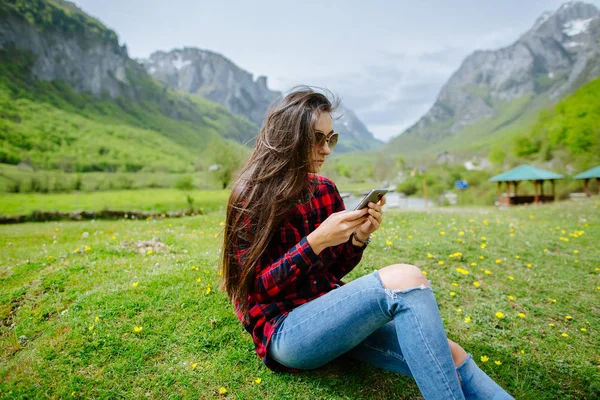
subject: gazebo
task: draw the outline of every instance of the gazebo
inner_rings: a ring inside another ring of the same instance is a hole
[[[596,167],[581,173],[573,177],[573,179],[584,179],[584,188],[585,196],[588,197],[590,196],[590,192],[588,188],[588,183],[590,180],[595,178],[597,183],[600,189],[600,166],[596,166]]]
[[[555,180],[564,178],[563,176],[553,172],[534,167],[530,165],[525,164],[505,172],[489,179],[490,182],[497,182],[498,198],[499,205],[506,206],[521,204],[547,202],[551,202],[555,200]],[[517,195],[518,184],[522,181],[532,181],[534,186],[534,195]],[[543,184],[546,179],[550,181],[552,185],[551,195],[544,195]],[[506,184],[506,192],[503,194],[501,190],[501,186],[504,181]],[[541,189],[538,194],[538,187]],[[512,185],[512,193],[511,190],[511,183]]]

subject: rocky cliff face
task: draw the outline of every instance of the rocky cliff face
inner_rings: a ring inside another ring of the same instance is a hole
[[[259,76],[255,81],[252,74],[240,68],[225,57],[217,53],[196,48],[174,49],[170,52],[158,51],[154,53],[147,59],[138,60],[150,74],[170,86],[189,93],[200,95],[224,105],[232,112],[246,117],[261,126],[270,105],[277,102],[282,96],[281,92],[268,89],[266,76]],[[362,150],[368,150],[376,148],[381,144],[351,110],[345,108],[341,110],[343,115],[339,120],[334,121],[334,128],[345,135],[339,145],[339,151]]]
[[[402,135],[416,136],[430,140],[460,132],[465,127],[483,118],[495,115],[500,107],[506,103],[525,96],[546,96],[550,101],[554,101],[594,78],[600,75],[600,13],[595,6],[579,2],[568,2],[554,12],[548,12],[539,17],[532,28],[510,46],[497,50],[477,51],[468,56],[442,89],[437,100],[428,113]]]
[[[113,98],[126,94],[128,87],[127,69],[132,73],[144,73],[143,69],[134,61],[129,58],[125,46],[120,46],[115,33],[84,13],[71,3],[56,0],[55,3],[67,9],[71,15],[53,11],[53,6],[43,1],[31,0],[37,14],[29,13],[31,19],[24,20],[21,15],[13,12],[8,8],[2,10],[2,20],[0,24],[0,49],[8,47],[29,52],[35,56],[32,67],[33,77],[44,81],[59,80],[67,82],[78,92],[87,91],[97,95],[106,94]],[[50,16],[50,21],[44,21],[45,16]]]
[[[250,73],[241,69],[228,59],[219,54],[212,52],[195,48],[174,49],[169,52],[158,51],[154,53],[147,59],[139,60],[149,73],[170,86],[189,93],[200,95],[223,105],[234,113],[243,115],[260,126],[268,107],[281,93],[267,89],[267,77],[259,76],[255,81]]]

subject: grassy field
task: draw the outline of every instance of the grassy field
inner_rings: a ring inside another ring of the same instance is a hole
[[[333,363],[319,370],[295,374],[270,372],[255,355],[251,338],[241,327],[225,295],[218,288],[218,257],[224,213],[215,212],[200,216],[167,220],[32,223],[0,227],[0,398],[128,398],[345,399],[416,398],[419,392],[414,380],[358,363]],[[345,280],[351,280],[389,264],[401,262],[417,264],[432,282],[448,336],[473,354],[479,366],[518,399],[596,399],[600,394],[600,249],[600,198],[583,202],[511,209],[507,211],[411,212],[387,212],[384,223],[360,264]],[[169,251],[138,252],[121,243],[150,239],[158,235]]]
[[[98,211],[103,209],[153,211],[159,212],[176,211],[187,209],[187,194],[191,195],[194,201],[194,208],[199,209],[204,212],[224,211],[230,192],[226,190],[203,190],[183,191],[175,189],[142,189],[138,190],[125,190],[94,192],[64,193],[44,194],[35,193],[3,194],[0,198],[0,215],[26,215],[35,210],[44,211],[58,211],[67,212],[80,210],[93,211]]]

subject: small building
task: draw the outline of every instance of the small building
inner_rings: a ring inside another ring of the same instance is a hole
[[[547,202],[551,202],[555,200],[555,181],[564,177],[551,171],[544,170],[530,165],[525,164],[505,172],[489,179],[490,182],[497,182],[498,200],[498,204],[502,206],[507,206],[521,204]],[[518,187],[521,181],[532,181],[534,188],[534,195],[518,195]],[[551,181],[551,195],[544,195],[544,181]],[[505,193],[502,193],[502,182],[506,185]]]
[[[581,173],[573,177],[573,179],[584,179],[584,188],[585,196],[587,197],[591,196],[588,184],[590,180],[595,178],[598,185],[600,191],[600,166],[596,166],[596,167]]]

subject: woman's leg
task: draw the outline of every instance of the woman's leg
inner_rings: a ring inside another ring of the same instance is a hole
[[[393,320],[378,329],[357,346],[342,356],[361,361],[383,369],[408,376],[412,376],[397,339],[396,327]],[[464,360],[460,363],[454,362],[465,398],[469,400],[483,400],[487,399],[500,400],[514,399],[503,389],[478,367],[472,358],[472,353],[466,353],[465,357],[459,357]],[[462,353],[454,342],[450,341],[452,346],[456,347],[457,353]]]
[[[268,350],[271,357],[285,366],[301,369],[311,369],[316,368],[351,350],[379,328],[393,320],[398,342],[412,375],[425,399],[464,399],[437,305],[431,287],[424,285],[403,289],[386,289],[379,276],[380,272],[376,271],[351,282],[293,310],[284,320],[272,337]]]

